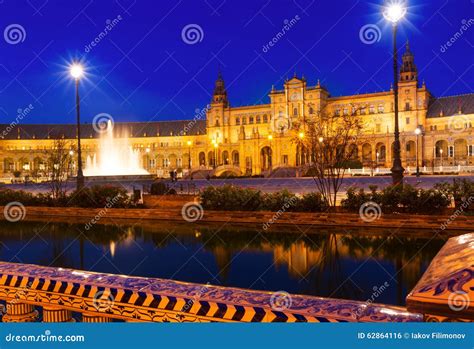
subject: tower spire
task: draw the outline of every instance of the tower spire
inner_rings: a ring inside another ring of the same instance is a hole
[[[228,105],[227,94],[223,77],[221,72],[219,68],[218,71],[218,76],[215,85],[213,96],[213,102],[216,103],[223,103],[225,107],[226,106]]]
[[[402,57],[402,64],[400,70],[400,80],[401,82],[406,81],[417,81],[418,79],[417,68],[414,61],[414,56],[410,49],[409,41],[407,40],[406,44],[405,45],[405,51]]]

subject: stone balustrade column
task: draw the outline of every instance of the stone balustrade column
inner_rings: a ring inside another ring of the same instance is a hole
[[[28,304],[24,303],[15,303],[7,303],[6,310],[7,308],[7,313],[3,316],[2,321],[5,322],[35,322],[38,317],[38,312],[33,305]]]
[[[72,314],[71,311],[55,307],[44,307],[43,310],[43,322],[47,323],[56,322],[72,322],[76,321],[72,318]]]
[[[83,313],[82,316],[82,322],[87,323],[104,323],[111,322],[112,320],[112,319],[108,317],[98,316],[93,314]]]

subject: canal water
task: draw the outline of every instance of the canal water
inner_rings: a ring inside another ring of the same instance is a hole
[[[148,277],[165,278],[184,281],[262,290],[279,291],[317,296],[350,299],[405,306],[405,297],[423,274],[430,262],[447,240],[440,238],[432,239],[431,234],[420,235],[420,231],[393,232],[389,231],[295,227],[288,231],[263,231],[244,227],[159,223],[144,225],[113,224],[93,226],[87,231],[84,224],[33,222],[2,223],[0,225],[0,260],[4,261]]]

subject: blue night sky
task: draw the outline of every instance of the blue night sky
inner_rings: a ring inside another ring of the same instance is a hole
[[[22,123],[71,123],[75,121],[73,82],[65,72],[71,59],[81,59],[87,66],[87,80],[81,82],[82,120],[89,123],[97,113],[109,113],[118,121],[143,121],[193,118],[196,108],[204,108],[209,101],[219,66],[227,84],[230,101],[233,106],[268,102],[267,95],[272,85],[282,89],[284,78],[303,74],[311,86],[319,79],[335,95],[389,90],[392,78],[391,51],[391,29],[381,17],[382,0],[363,1],[345,0],[334,1],[310,0],[184,0],[83,0],[74,1],[44,0],[0,0],[0,123],[9,123],[17,116],[17,110],[32,105],[33,110],[23,119]],[[409,38],[420,73],[420,80],[426,80],[427,86],[435,96],[472,93],[474,88],[474,23],[450,47],[440,48],[460,30],[464,21],[474,17],[474,0],[410,0],[409,14],[399,30],[399,47]],[[186,43],[182,36],[182,29],[189,24],[202,28],[196,43]],[[367,25],[375,26],[376,42],[369,44],[360,39],[361,28]],[[282,29],[285,22],[296,18],[295,22],[273,47],[263,49]],[[106,35],[101,35],[108,22],[116,18],[116,22]],[[11,25],[21,26],[20,38],[15,37]],[[95,40],[97,44],[86,51],[86,46]]]

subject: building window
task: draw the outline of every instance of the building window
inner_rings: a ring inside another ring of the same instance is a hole
[[[238,117],[234,120],[236,121],[236,125],[240,125],[240,118]]]
[[[340,115],[340,109],[336,109],[335,111],[335,115],[338,116]]]
[[[468,156],[473,156],[474,145],[473,147],[473,145],[469,145],[468,148]]]
[[[288,165],[288,155],[283,155],[283,159],[282,160],[284,161],[282,161],[284,165]]]
[[[314,110],[312,106],[310,106],[309,109],[309,114],[314,114]]]
[[[242,120],[242,124],[244,125],[248,124],[247,123],[246,117],[243,117]]]
[[[294,116],[298,116],[298,109],[296,106],[293,110],[293,114]]]
[[[348,108],[344,108],[343,111],[343,115],[346,116],[348,115]]]
[[[363,115],[367,114],[366,113],[366,106],[362,106],[360,110],[360,114]]]
[[[369,108],[369,114],[374,114],[375,113],[375,109],[373,105],[370,105]]]
[[[406,146],[406,151],[409,152],[411,151],[411,143],[407,143]]]
[[[253,124],[254,122],[254,118],[253,117],[249,117],[249,124]]]
[[[405,111],[410,111],[411,110],[410,103],[411,102],[406,102],[405,105]]]
[[[353,106],[351,110],[352,115],[356,115],[357,108]]]
[[[410,123],[410,118],[408,117],[406,117],[406,125],[409,125]]]
[[[256,118],[256,123],[259,123],[257,124],[261,123],[261,118],[262,117],[258,116]]]
[[[264,115],[263,116],[263,122],[266,123],[268,122],[268,118],[266,114]]]
[[[447,156],[451,157],[454,157],[454,146],[449,146],[448,149],[448,153],[449,155]]]
[[[378,107],[378,113],[384,113],[384,105],[382,104],[381,103]]]

